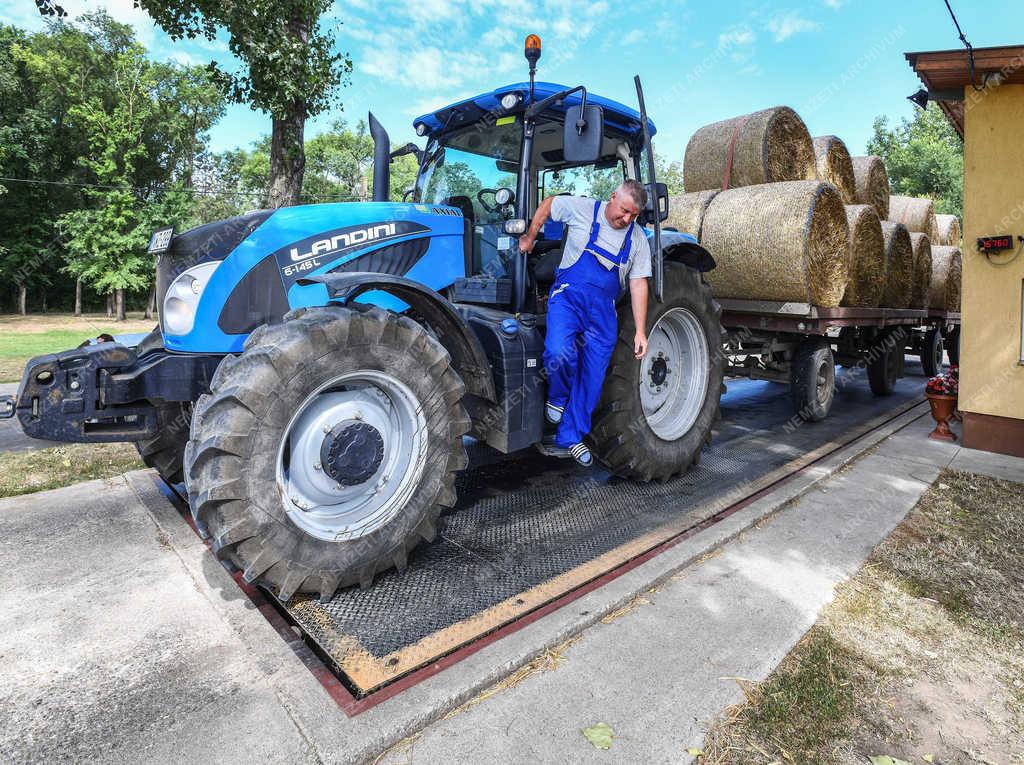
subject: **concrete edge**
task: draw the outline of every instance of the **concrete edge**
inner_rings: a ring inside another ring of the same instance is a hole
[[[797,499],[818,483],[827,479],[889,436],[926,415],[928,408],[922,401],[883,425],[830,454],[741,510],[663,552],[629,572],[520,630],[490,645],[449,668],[355,718],[367,724],[344,743],[354,762],[370,761],[384,750],[445,715],[542,653],[585,631],[611,612],[623,607],[639,595],[659,585]],[[373,723],[386,718],[392,721],[391,727]],[[352,740],[361,733],[369,733],[368,740]],[[394,718],[402,719],[398,726],[394,726]]]

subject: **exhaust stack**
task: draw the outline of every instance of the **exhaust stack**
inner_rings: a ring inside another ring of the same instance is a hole
[[[369,129],[374,145],[373,186],[373,202],[389,201],[390,177],[390,140],[386,131],[370,111],[369,116]]]

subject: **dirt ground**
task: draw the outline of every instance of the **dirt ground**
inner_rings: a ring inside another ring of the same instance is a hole
[[[0,497],[6,497],[58,488],[83,481],[117,476],[131,470],[145,467],[134,445],[130,443],[101,443],[97,444],[66,444],[62,446],[26,452],[0,452]]]
[[[748,701],[728,710],[707,735],[701,765],[752,763],[975,763],[1009,765],[1024,764],[1024,485],[945,470],[905,520],[875,552],[858,574],[837,590],[836,599],[770,678],[759,684],[740,681]]]

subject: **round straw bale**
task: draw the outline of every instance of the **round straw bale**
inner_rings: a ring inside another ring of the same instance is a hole
[[[908,230],[901,224],[888,221],[881,221],[886,261],[886,279],[880,306],[899,309],[909,307],[912,294],[913,270],[913,247]]]
[[[937,246],[932,248],[932,262],[930,300],[930,308],[952,312],[960,312],[960,307],[962,264],[962,258],[960,248],[949,246]]]
[[[961,236],[961,229],[958,217],[956,215],[936,214],[936,219],[937,239],[933,241],[933,245],[959,247]]]
[[[932,264],[932,249],[930,239],[926,234],[915,232],[910,234],[913,254],[913,272],[910,307],[916,309],[927,308],[930,298],[930,291]]]
[[[890,191],[886,168],[882,159],[876,156],[851,157],[855,179],[856,201],[860,204],[870,204],[874,206],[881,220],[888,220]]]
[[[845,204],[852,205],[856,203],[856,184],[850,155],[843,141],[833,135],[816,137],[812,140],[816,158],[816,164],[819,179],[833,184],[839,190]]]
[[[892,195],[890,199],[890,206],[888,220],[903,224],[912,233],[922,233],[933,237],[937,227],[934,212],[934,204],[931,199]]]
[[[815,181],[793,181],[751,186],[723,191],[713,199],[704,216],[701,241],[717,260],[717,267],[706,275],[716,296],[740,299],[804,302],[824,307],[837,307],[845,290],[849,267],[848,227],[841,197],[832,184]]]
[[[715,189],[725,189],[765,183],[796,180],[813,180],[817,178],[813,145],[807,128],[796,112],[787,107],[776,107],[707,125],[699,129],[689,140],[684,157],[684,185],[687,192]]]
[[[852,307],[878,307],[885,284],[886,267],[884,245],[881,223],[875,210],[871,205],[850,205],[845,208],[850,234],[851,260],[849,279],[841,305]]]
[[[709,190],[669,197],[669,213],[666,225],[691,234],[700,239],[702,222],[707,208],[718,192]]]

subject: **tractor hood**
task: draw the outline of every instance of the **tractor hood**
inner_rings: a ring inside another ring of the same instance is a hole
[[[293,206],[200,227],[174,238],[171,248],[178,275],[202,262],[220,261],[212,270],[200,274],[192,288],[202,292],[201,298],[194,300],[193,320],[180,322],[188,331],[176,336],[163,327],[167,349],[194,352],[233,352],[239,349],[248,333],[260,325],[280,320],[289,309],[326,304],[328,300],[324,285],[299,285],[300,278],[346,271],[376,272],[411,278],[437,291],[446,288],[468,272],[470,248],[463,215],[456,207],[384,202],[362,202]],[[190,301],[187,291],[174,286],[168,299],[178,296]],[[180,246],[178,242],[220,242],[219,246]],[[177,276],[169,269],[164,281]],[[402,304],[383,306],[401,311]]]

